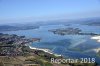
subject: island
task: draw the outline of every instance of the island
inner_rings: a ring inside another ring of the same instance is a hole
[[[82,30],[78,28],[72,28],[68,27],[70,28],[62,28],[49,30],[48,31],[55,33],[53,34],[64,35],[100,35],[100,34],[92,33],[82,32]]]

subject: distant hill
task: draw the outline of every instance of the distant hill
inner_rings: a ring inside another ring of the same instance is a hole
[[[42,22],[44,21],[38,22],[31,22],[23,24],[12,24],[4,25],[0,25],[0,31],[9,31],[18,30],[22,30],[33,29],[41,27],[39,26],[52,25],[56,25],[61,24],[65,25],[76,24],[91,25],[96,26],[100,26],[100,17],[96,17],[92,18],[85,18],[73,20],[65,20],[67,19],[60,20],[56,20],[46,21]]]
[[[0,31],[10,31],[23,30],[31,29],[40,28],[37,26],[23,26],[19,25],[21,26],[17,26],[5,25],[0,25]]]
[[[19,29],[18,28],[14,26],[4,25],[0,25],[0,31],[4,31],[13,30]]]
[[[78,20],[74,23],[76,23],[88,25],[99,26],[100,26],[100,18],[96,17],[98,18],[94,17],[96,18],[89,18]]]
[[[1,24],[0,29],[5,29],[12,28],[16,28],[14,26],[2,25]]]
[[[82,24],[89,25],[100,26],[100,17],[95,17],[91,18],[87,18],[75,19],[69,20],[63,19],[59,20],[55,20],[44,22],[38,22],[39,27],[41,25],[56,25],[61,24],[65,25],[72,24]],[[35,25],[37,25],[36,23]]]

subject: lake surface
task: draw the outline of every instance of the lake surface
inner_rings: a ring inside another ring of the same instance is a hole
[[[96,58],[96,60],[99,64],[100,60],[100,58],[97,57],[96,54],[90,51],[91,52],[86,52],[89,50],[95,49],[96,48],[100,48],[100,43],[96,42],[96,40],[93,40],[89,39],[93,36],[85,35],[68,35],[60,36],[62,35],[53,34],[53,33],[48,31],[48,30],[62,28],[72,27],[75,28],[79,28],[84,32],[89,32],[89,33],[91,32],[100,34],[100,27],[98,26],[91,26],[85,25],[75,24],[71,24],[67,26],[63,25],[52,25],[40,26],[40,28],[36,29],[26,30],[12,31],[2,32],[4,33],[11,34],[24,35],[28,38],[41,38],[41,41],[39,42],[33,42],[31,45],[31,46],[39,48],[44,48],[49,49],[53,52],[64,56],[64,57],[73,58]]]

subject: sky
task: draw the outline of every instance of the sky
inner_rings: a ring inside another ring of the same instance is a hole
[[[0,23],[14,23],[29,22],[43,21],[50,20],[66,19],[74,19],[81,18],[96,17],[100,17],[100,0],[0,0]]]

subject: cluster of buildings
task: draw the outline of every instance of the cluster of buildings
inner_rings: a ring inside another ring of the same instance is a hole
[[[25,36],[18,36],[14,34],[10,35],[8,34],[4,34],[0,33],[0,56],[4,55],[2,56],[9,55],[10,56],[23,55],[23,48],[25,51],[26,46],[25,48],[26,44],[30,44],[31,42],[39,40],[40,42],[40,39],[35,38],[37,39],[33,38],[35,39],[26,39]],[[28,47],[28,46],[27,45],[27,47]]]

